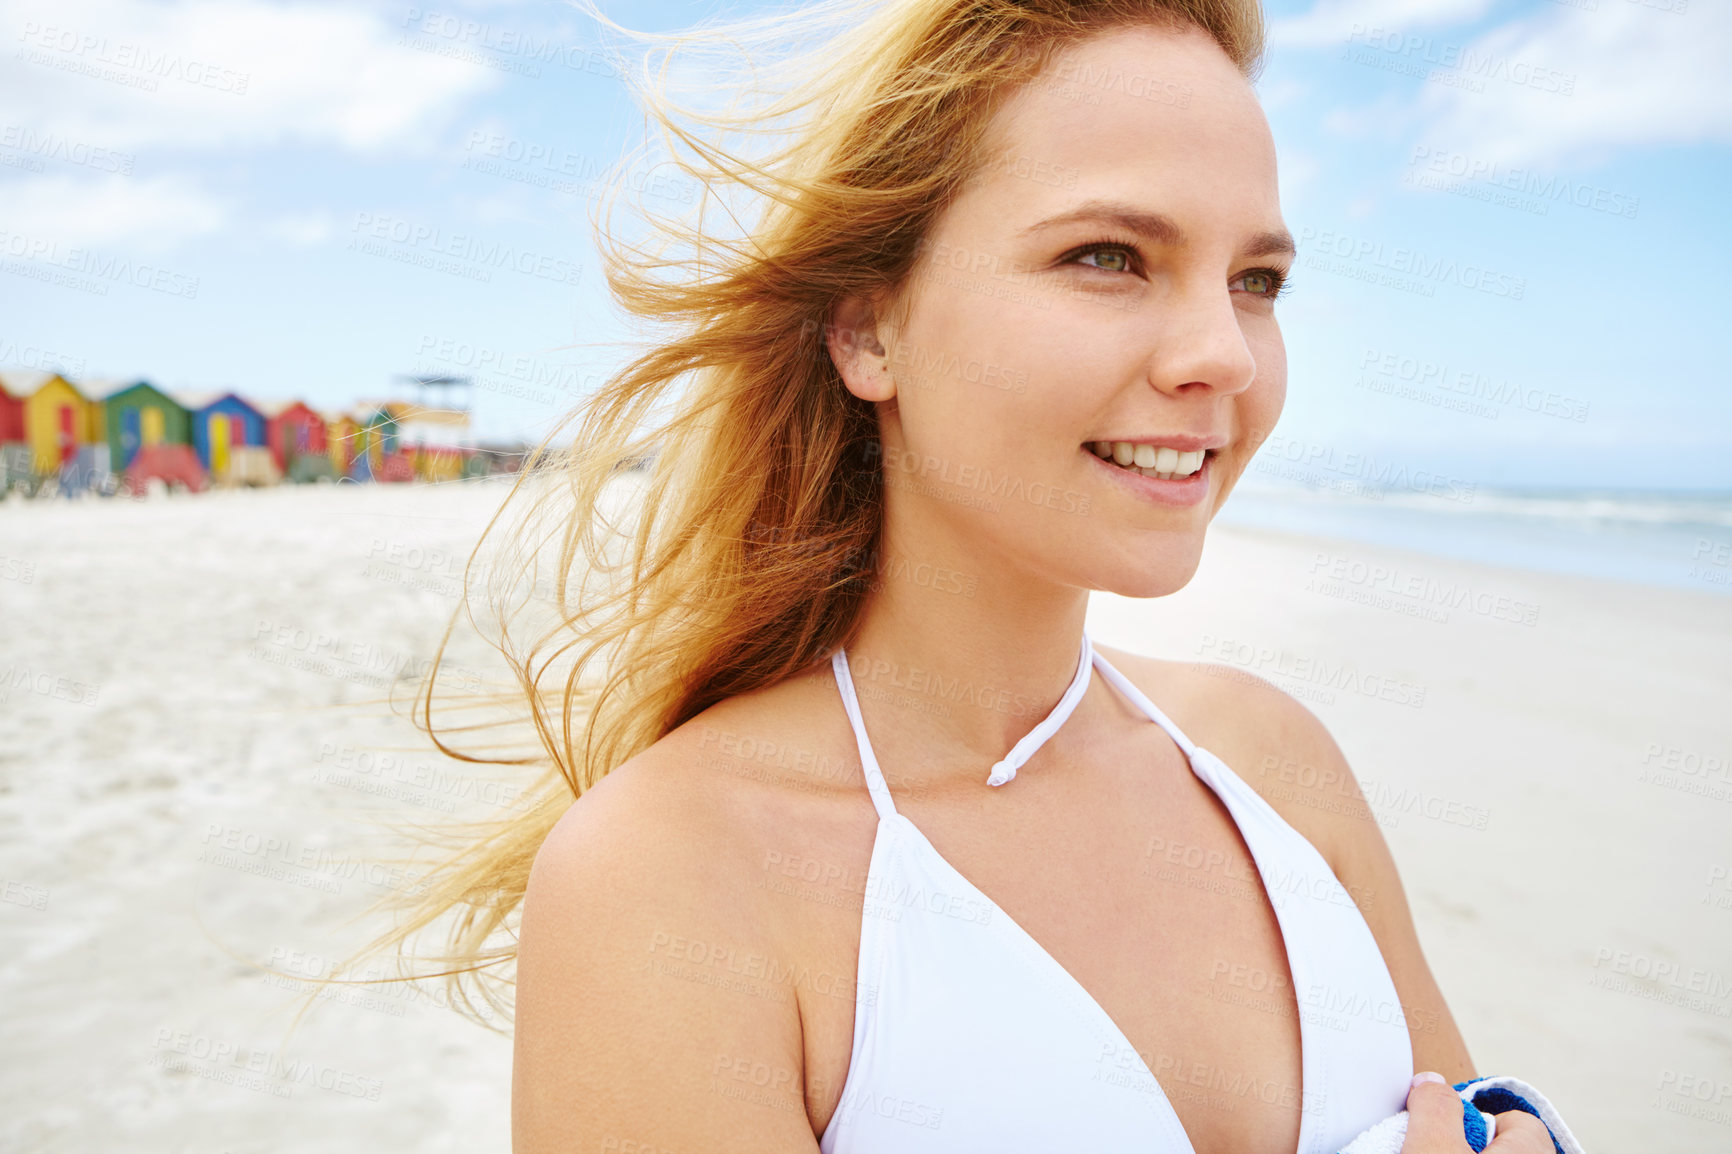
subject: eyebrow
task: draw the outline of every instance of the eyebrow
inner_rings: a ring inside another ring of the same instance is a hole
[[[1025,235],[1083,221],[1096,221],[1115,225],[1137,235],[1169,247],[1183,247],[1187,239],[1185,233],[1172,218],[1160,213],[1143,210],[1118,202],[1091,200],[1071,210],[1040,221],[1022,230]],[[1282,230],[1258,232],[1249,239],[1242,252],[1245,257],[1296,256],[1296,247],[1290,232]]]
[[[1297,255],[1296,245],[1292,236],[1286,229],[1259,232],[1251,237],[1243,251],[1244,255],[1249,258],[1259,258],[1271,256],[1284,256],[1293,257]]]

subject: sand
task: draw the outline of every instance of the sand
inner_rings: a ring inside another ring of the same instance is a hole
[[[504,491],[498,484],[299,488],[145,500],[0,504],[0,1151],[94,1152],[508,1151],[510,1042],[458,1018],[431,994],[391,989],[326,1001],[290,1036],[301,974],[320,974],[361,939],[343,920],[415,876],[367,866],[378,817],[432,817],[512,806],[512,786],[413,751],[413,729],[364,703],[393,683],[405,690],[443,626],[467,549]],[[1328,724],[1361,778],[1402,870],[1428,954],[1482,1071],[1516,1074],[1547,1090],[1590,1150],[1726,1151],[1732,1139],[1732,597],[1505,570],[1311,538],[1218,526],[1193,585],[1158,603],[1096,597],[1090,627],[1109,645],[1250,669],[1291,690]],[[456,678],[488,672],[478,652],[458,652]],[[262,978],[244,957],[279,971]]]

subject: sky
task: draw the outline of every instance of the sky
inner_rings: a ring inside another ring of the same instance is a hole
[[[360,0],[0,0],[0,368],[58,368],[75,379],[122,378],[338,407],[376,396],[414,396],[406,375],[467,374],[478,433],[536,439],[609,369],[629,332],[605,296],[589,222],[599,176],[640,136],[642,119],[594,21],[572,5],[535,0],[411,5]],[[1257,87],[1278,145],[1283,213],[1301,248],[1292,291],[1278,307],[1291,361],[1287,407],[1268,454],[1298,462],[1369,456],[1487,486],[1732,490],[1732,381],[1723,290],[1701,285],[1732,259],[1727,189],[1732,183],[1732,6],[1721,0],[1268,0],[1269,54]],[[600,0],[617,21],[649,32],[780,9],[768,4]],[[663,210],[690,204],[696,190],[672,179],[650,189]]]

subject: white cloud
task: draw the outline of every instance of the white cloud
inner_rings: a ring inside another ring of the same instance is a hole
[[[9,232],[66,245],[96,247],[123,242],[149,252],[164,252],[188,239],[220,231],[228,224],[231,207],[183,176],[169,175],[137,180],[113,175],[95,179],[55,175],[0,182],[0,218]]]
[[[1551,161],[1601,157],[1617,148],[1732,141],[1732,75],[1726,68],[1726,48],[1732,44],[1732,5],[1722,2],[1693,4],[1682,14],[1621,0],[1603,0],[1596,12],[1562,9],[1500,27],[1467,46],[1479,59],[1498,58],[1508,62],[1509,75],[1526,75],[1516,64],[1574,75],[1573,92],[1568,96],[1490,79],[1481,93],[1431,84],[1419,103],[1429,139],[1442,140],[1489,161]]]
[[[8,42],[6,67],[0,70],[0,113],[5,119],[122,149],[266,147],[290,142],[334,145],[362,153],[429,144],[429,131],[466,99],[499,83],[502,74],[478,64],[401,46],[398,29],[385,16],[352,3],[271,4],[256,0],[172,0],[148,5],[131,0],[0,0],[0,24]]]
[[[1270,43],[1276,46],[1311,47],[1345,43],[1353,30],[1375,27],[1405,31],[1477,20],[1489,7],[1491,0],[1318,0],[1309,11],[1300,16],[1271,22]]]

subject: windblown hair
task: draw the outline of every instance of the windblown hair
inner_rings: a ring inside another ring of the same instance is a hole
[[[771,18],[659,37],[611,29],[652,45],[635,88],[667,157],[702,190],[696,208],[676,219],[640,207],[638,239],[626,240],[609,223],[627,179],[619,173],[594,222],[613,300],[657,331],[637,356],[588,396],[532,458],[505,505],[533,496],[533,509],[504,543],[510,571],[552,590],[553,611],[524,646],[512,638],[511,590],[491,589],[487,607],[500,613],[497,647],[517,684],[508,696],[537,735],[529,753],[498,757],[454,748],[432,723],[436,666],[416,700],[416,720],[443,752],[469,761],[538,766],[542,774],[529,803],[506,819],[444,831],[446,856],[378,947],[398,947],[436,924],[448,934],[440,973],[471,1012],[468,982],[508,1017],[515,923],[536,851],[565,809],[609,772],[715,702],[777,683],[848,643],[873,583],[882,512],[875,410],[846,389],[824,343],[835,306],[845,297],[897,301],[935,219],[985,162],[990,118],[1014,89],[1038,76],[1056,51],[1110,28],[1142,24],[1206,32],[1249,80],[1259,73],[1264,36],[1260,0],[833,0]],[[665,81],[676,52],[724,56],[745,51],[744,67],[709,72],[705,91],[729,93],[727,108],[703,108],[676,100]]]

